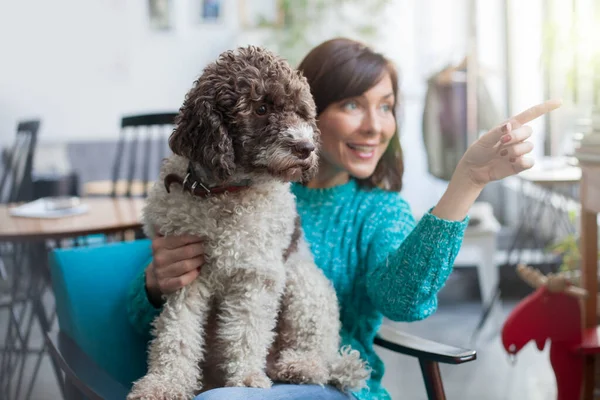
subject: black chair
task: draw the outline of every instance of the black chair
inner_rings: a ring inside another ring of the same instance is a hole
[[[122,196],[128,197],[137,196],[147,196],[148,190],[159,170],[160,162],[166,155],[167,141],[177,113],[165,113],[124,116],[121,121],[121,131],[111,171],[111,180],[99,181],[93,181],[85,183],[83,193],[88,196],[109,196],[113,197]]]
[[[37,137],[40,125],[40,120],[29,120],[18,123],[16,135],[12,147],[3,153],[2,162],[0,172],[0,204],[16,202],[24,202],[33,200],[33,181],[32,177],[33,161],[37,143]],[[4,258],[11,254],[11,245],[0,243],[0,279],[7,280],[8,276],[4,262]]]
[[[29,120],[18,123],[16,136],[12,147],[7,153],[3,162],[2,176],[0,182],[0,203],[20,202],[33,200],[33,181],[32,177],[33,163],[37,142],[37,137],[40,125],[40,120]]]
[[[375,345],[382,347],[394,352],[418,358],[427,394],[429,400],[445,400],[446,398],[442,379],[439,367],[439,363],[446,364],[462,364],[476,359],[476,351],[452,346],[424,339],[395,330],[390,327],[383,325],[380,329],[374,341]]]

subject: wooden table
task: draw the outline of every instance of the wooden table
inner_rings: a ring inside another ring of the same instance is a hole
[[[108,234],[133,229],[141,228],[141,212],[145,201],[140,198],[110,198],[82,198],[83,203],[89,205],[89,211],[85,214],[54,219],[46,219],[14,217],[9,214],[9,209],[16,205],[0,205],[0,241],[25,241],[45,239],[55,239],[70,238],[82,235],[101,233]]]
[[[44,334],[50,330],[54,317],[54,311],[47,312],[42,299],[44,291],[51,286],[47,259],[48,249],[51,244],[58,246],[65,239],[73,239],[95,234],[116,234],[139,229],[142,225],[141,220],[144,199],[140,198],[83,198],[82,202],[90,207],[86,214],[50,219],[15,217],[10,215],[9,210],[17,205],[0,205],[0,242],[11,242],[14,266],[9,299],[9,318],[6,335],[5,346],[0,357],[0,392],[7,395],[3,399],[19,398],[24,394],[21,390],[24,366],[28,355],[39,354],[29,386],[28,398],[35,381],[40,362],[45,351],[45,347],[35,350],[29,346],[29,338],[34,317]],[[25,319],[24,314],[28,306],[32,307],[31,317]],[[54,366],[58,378],[61,370]],[[63,389],[61,383],[63,381],[59,378],[59,386]]]

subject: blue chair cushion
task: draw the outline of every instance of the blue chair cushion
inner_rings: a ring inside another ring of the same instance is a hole
[[[149,336],[142,336],[135,331],[129,322],[127,312],[127,296],[130,284],[151,259],[151,250],[150,241],[146,239],[137,241],[105,244],[89,247],[80,247],[54,250],[50,255],[50,263],[53,289],[55,294],[57,314],[60,329],[71,337],[89,357],[114,378],[126,387],[130,387],[131,383],[146,373],[146,352]]]

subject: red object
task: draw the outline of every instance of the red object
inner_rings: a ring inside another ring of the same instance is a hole
[[[550,339],[550,361],[556,377],[558,395],[557,400],[571,400],[580,398],[583,368],[583,355],[599,353],[600,349],[597,328],[582,330],[582,323],[580,299],[561,292],[550,292],[544,285],[520,302],[510,314],[504,324],[502,332],[502,340],[505,350],[510,354],[516,354],[531,340],[535,341],[539,350],[543,350],[546,341]]]

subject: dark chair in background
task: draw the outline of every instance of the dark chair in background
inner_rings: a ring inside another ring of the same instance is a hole
[[[171,132],[177,113],[159,113],[153,114],[134,115],[123,117],[121,121],[121,132],[111,170],[111,180],[88,182],[84,184],[83,196],[124,196],[128,197],[137,196],[145,197],[151,184],[158,174],[160,163],[166,154],[168,136]]]
[[[36,150],[38,133],[40,126],[40,119],[23,121],[18,123],[15,138],[12,146],[3,152],[2,163],[0,167],[0,204],[30,201],[34,199],[33,180],[32,176],[34,159]],[[13,313],[11,304],[18,301],[24,294],[25,290],[11,291],[12,283],[15,279],[15,275],[21,272],[16,270],[25,256],[27,249],[17,244],[2,241],[0,245],[0,309],[8,309],[9,320],[22,318]],[[4,360],[9,358],[4,356],[9,349],[10,336],[8,332],[4,339],[0,369],[0,393],[4,394],[4,384],[3,377],[5,372],[10,368],[11,364],[5,364]]]
[[[130,283],[151,258],[150,240],[146,239],[98,246],[53,250],[50,260],[53,287],[56,298],[59,332],[51,332],[46,337],[50,355],[63,373],[65,380],[61,382],[66,400],[86,398],[92,400],[125,398],[133,381],[144,375],[146,371],[146,349],[149,338],[137,334],[128,321],[126,299]],[[383,325],[374,343],[395,352],[415,357],[419,360],[428,396],[432,400],[443,400],[445,396],[438,363],[458,364],[474,360],[476,356],[475,351],[448,346],[405,334]]]
[[[37,137],[40,125],[40,120],[30,120],[18,123],[16,136],[12,146],[3,158],[2,173],[0,181],[0,203],[4,203],[28,201],[33,200],[33,183],[32,179],[33,161],[37,144]]]
[[[26,120],[18,123],[16,135],[12,147],[3,154],[0,170],[0,204],[15,202],[25,202],[33,199],[33,183],[32,179],[33,161],[37,144],[37,137],[40,125],[40,120]],[[8,278],[4,257],[12,255],[11,246],[4,243],[0,243],[0,280],[6,281]],[[4,305],[2,300],[0,300],[0,306]]]
[[[47,173],[35,173],[33,179],[33,199],[52,196],[79,196],[79,176],[75,171],[71,171],[65,174]]]

